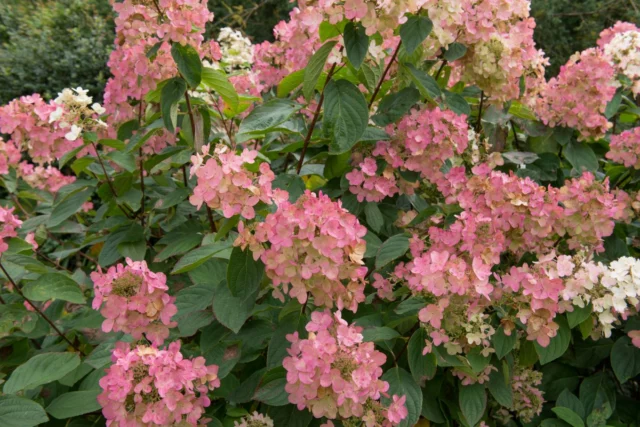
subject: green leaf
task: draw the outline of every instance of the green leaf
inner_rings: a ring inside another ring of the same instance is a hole
[[[187,87],[185,80],[178,78],[172,78],[163,86],[161,93],[161,110],[163,122],[169,132],[174,133],[177,125],[178,103],[184,97]]]
[[[399,31],[403,45],[408,54],[412,54],[417,47],[424,41],[431,32],[433,28],[433,23],[427,16],[410,16],[407,21],[401,26]]]
[[[255,261],[251,251],[247,250],[243,250],[239,247],[234,247],[232,251],[227,270],[227,283],[232,295],[241,298],[254,293],[259,289],[261,280],[264,273],[264,265],[259,259]]]
[[[551,409],[558,417],[569,424],[573,427],[584,427],[584,423],[580,416],[568,408],[562,407],[555,407]]]
[[[571,333],[567,322],[563,316],[558,316],[554,319],[559,326],[556,336],[552,338],[548,346],[547,347],[543,347],[536,342],[534,343],[536,351],[539,357],[540,363],[543,365],[559,358],[565,353],[569,346],[571,338]]]
[[[419,328],[412,336],[409,341],[407,349],[407,357],[410,371],[416,383],[420,384],[429,379],[433,378],[436,372],[437,366],[437,361],[436,356],[432,352],[425,355],[423,355],[427,333],[423,328]]]
[[[445,103],[451,111],[459,115],[464,115],[469,116],[471,113],[471,109],[469,104],[462,95],[455,93],[447,92],[445,99]]]
[[[281,129],[279,126],[288,120],[294,113],[300,109],[299,105],[287,99],[273,99],[254,109],[242,122],[239,127],[238,138],[243,141],[269,133]]]
[[[96,399],[103,390],[91,390],[89,391],[74,391],[63,394],[54,399],[47,407],[47,412],[57,419],[65,419],[92,412],[99,410],[101,406]]]
[[[487,398],[484,386],[481,384],[476,383],[476,384],[465,386],[460,386],[459,395],[459,404],[463,415],[469,425],[474,427],[480,420],[484,414],[487,402]]]
[[[234,297],[231,293],[225,281],[221,281],[215,288],[214,295],[213,308],[216,319],[223,325],[232,330],[233,332],[238,333],[250,315],[255,305],[255,301],[258,294],[258,289],[252,294],[248,294],[242,298]]]
[[[409,238],[402,234],[398,234],[391,237],[382,244],[378,250],[376,257],[375,265],[376,269],[380,269],[392,261],[404,255],[409,248]]]
[[[291,73],[283,78],[280,82],[277,88],[277,96],[281,98],[285,97],[295,89],[299,87],[303,83],[305,74],[305,70],[303,69]]]
[[[355,24],[351,21],[345,26],[344,33],[344,41],[348,58],[349,60],[356,70],[359,69],[367,54],[369,46],[369,36],[366,35],[365,28],[360,24]]]
[[[255,392],[253,398],[253,400],[264,403],[273,407],[284,406],[289,403],[288,394],[284,388],[287,383],[287,379],[283,377],[270,381],[265,384],[261,384]]]
[[[25,296],[33,301],[47,301],[53,299],[66,301],[78,304],[83,304],[85,300],[84,296],[78,284],[72,279],[61,273],[48,273],[41,276],[33,282],[29,282],[23,289]]]
[[[435,79],[428,74],[423,71],[416,68],[411,64],[406,64],[411,79],[416,85],[421,94],[431,100],[441,96],[441,90],[437,83]]]
[[[295,405],[287,405],[285,406],[275,407],[269,409],[269,415],[273,420],[274,426],[283,427],[307,427],[313,418],[313,415],[307,410],[299,411]]]
[[[175,304],[178,310],[178,315],[183,315],[207,309],[213,303],[214,287],[207,283],[200,283],[180,290],[176,295],[176,299]]]
[[[422,409],[422,402],[423,398],[421,389],[415,382],[410,374],[406,371],[398,367],[394,367],[385,372],[381,379],[389,383],[389,388],[388,392],[389,396],[397,395],[400,396],[406,396],[406,407],[408,411],[408,416],[397,427],[405,427],[414,426],[419,419]],[[387,406],[392,401],[391,397],[382,397],[381,401]]]
[[[171,232],[164,236],[158,243],[158,245],[166,245],[155,257],[154,262],[162,262],[175,255],[183,254],[197,246],[202,242],[202,235],[201,235],[194,231],[174,231],[176,232]]]
[[[377,342],[381,341],[392,340],[399,337],[400,335],[398,332],[391,328],[382,326],[384,327],[377,327],[365,328],[362,332],[364,342]]]
[[[306,188],[304,182],[301,177],[297,175],[287,174],[281,174],[276,177],[272,183],[272,187],[275,188],[285,190],[289,193],[289,201],[293,203],[304,193]]]
[[[367,128],[368,118],[369,118],[367,102],[360,90],[352,83],[346,80],[340,80],[336,81],[332,80],[327,85],[325,89],[325,125],[332,138],[330,149],[331,154],[340,154],[348,151],[356,144]]]
[[[448,45],[446,50],[444,54],[444,59],[448,61],[448,62],[452,62],[463,57],[467,51],[467,47],[461,43],[455,42]]]
[[[119,150],[124,150],[125,146],[126,146],[124,142],[117,139],[102,139],[98,141],[98,144]]]
[[[592,414],[592,412],[599,410],[611,405],[611,402],[615,402],[615,387],[613,384],[611,379],[606,372],[600,372],[585,379],[584,379],[580,385],[579,395],[580,399],[584,406],[585,414]]]
[[[49,421],[45,411],[39,404],[31,400],[20,397],[8,395],[0,396],[0,424],[4,427],[32,427]]]
[[[587,171],[596,172],[598,169],[598,160],[592,148],[583,142],[570,141],[566,146],[564,150],[564,156],[571,164],[575,170],[581,173],[586,170]]]
[[[410,109],[414,105],[420,100],[420,92],[413,87],[407,87],[398,92],[387,95],[379,103],[376,114],[372,117],[373,121],[379,126],[385,126],[395,122],[404,116]]]
[[[592,308],[593,308],[591,304],[588,304],[583,307],[573,306],[573,312],[567,312],[567,317],[569,328],[572,329],[580,324],[590,317],[591,313],[593,312]]]
[[[178,70],[183,77],[187,82],[191,88],[195,89],[199,86],[202,79],[202,65],[199,54],[196,49],[189,45],[184,46],[178,43],[173,43],[171,49],[171,54],[178,67]]]
[[[239,102],[239,98],[234,86],[229,81],[226,75],[221,71],[206,67],[204,67],[202,71],[202,83],[219,94],[227,105],[234,111],[238,108]]]
[[[580,416],[580,418],[584,419],[586,414],[585,415],[584,407],[581,401],[577,397],[566,388],[558,397],[556,400],[556,406],[560,406],[571,409],[574,412]]]
[[[328,57],[337,42],[338,41],[329,41],[322,46],[314,53],[305,69],[303,84],[303,93],[307,101],[311,99],[318,81],[321,75]]]
[[[511,378],[507,375],[508,364],[506,370],[505,367],[506,363],[496,365],[497,371],[491,371],[488,384],[489,391],[497,402],[504,407],[511,408],[513,404],[513,394],[511,384]]]
[[[286,335],[292,334],[296,331],[303,333],[306,318],[301,315],[301,310],[297,310],[283,317],[273,334],[268,347],[267,356],[267,368],[272,369],[282,365],[282,361],[288,354],[287,350],[291,343],[286,339]]]
[[[32,389],[40,385],[47,384],[61,378],[79,366],[80,362],[79,356],[75,353],[45,353],[34,356],[14,370],[9,379],[4,385],[3,392],[7,394],[14,394],[19,391]]]
[[[611,351],[611,365],[616,376],[620,382],[622,384],[640,373],[640,349],[639,349],[632,345],[631,341],[627,336],[617,339]]]
[[[493,345],[496,351],[496,356],[501,359],[513,350],[516,344],[517,340],[517,335],[516,331],[512,331],[511,335],[509,336],[506,335],[502,326],[500,326],[493,337]]]
[[[184,255],[176,264],[170,274],[180,274],[192,270],[217,255],[217,257],[225,257],[226,253],[228,253],[232,247],[231,242],[217,242],[212,244],[203,246],[193,250]]]
[[[62,223],[68,218],[79,211],[81,207],[93,193],[94,189],[91,187],[89,188],[79,189],[67,195],[67,196],[54,206],[50,217],[47,223],[48,228],[54,227]]]
[[[370,203],[365,204],[365,214],[368,225],[376,232],[380,232],[384,223],[384,218],[379,208],[377,203]]]

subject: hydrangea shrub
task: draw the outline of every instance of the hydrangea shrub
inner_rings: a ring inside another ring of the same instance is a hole
[[[275,41],[254,45],[240,32],[225,28],[216,40],[206,40],[204,27],[214,19],[203,0],[115,0],[116,40],[109,62],[112,74],[99,105],[83,88],[66,89],[49,103],[36,93],[0,106],[0,273],[0,426],[50,425],[288,427],[381,427],[443,425],[482,426],[616,426],[640,424],[637,392],[640,385],[640,228],[639,27],[621,22],[603,32],[597,45],[573,56],[554,79],[545,80],[546,56],[534,44],[528,0],[300,0],[287,19],[274,28]]]

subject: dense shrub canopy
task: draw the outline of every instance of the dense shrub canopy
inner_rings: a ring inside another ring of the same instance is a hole
[[[287,19],[275,25],[274,40],[255,44],[238,31],[222,26],[215,40],[204,37],[215,18],[204,0],[114,0],[115,43],[108,60],[110,76],[101,95],[80,87],[64,88],[50,101],[38,93],[21,96],[0,107],[0,353],[0,425],[217,426],[385,427],[427,425],[499,426],[594,426],[639,424],[640,324],[640,263],[637,258],[640,203],[640,108],[640,27],[621,20],[600,33],[595,44],[571,56],[553,79],[544,78],[549,59],[534,43],[534,24],[528,0],[300,0]]]

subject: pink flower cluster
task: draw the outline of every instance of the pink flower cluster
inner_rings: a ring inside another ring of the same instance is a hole
[[[253,219],[255,215],[255,206],[260,202],[271,204],[274,199],[280,200],[289,196],[281,190],[272,190],[272,181],[276,178],[268,163],[261,163],[258,173],[248,170],[247,166],[255,163],[258,155],[258,151],[245,149],[239,154],[222,144],[217,144],[214,149],[213,153],[209,156],[210,145],[205,145],[202,150],[202,155],[198,154],[192,157],[191,176],[196,175],[198,182],[189,200],[195,206],[200,208],[203,203],[213,209],[221,209],[224,217],[230,218],[238,214],[247,219]]]
[[[106,425],[124,427],[183,425],[193,426],[206,424],[207,420],[202,418],[204,411],[211,403],[207,395],[208,391],[221,386],[218,377],[218,366],[214,365],[205,366],[205,358],[200,357],[190,360],[184,358],[180,351],[180,342],[172,342],[166,350],[160,350],[154,347],[140,346],[131,349],[129,344],[119,342],[112,354],[113,365],[108,368],[105,376],[100,379],[99,384],[103,391],[97,398],[106,419]]]
[[[52,166],[42,167],[44,166],[35,166],[27,162],[21,162],[18,166],[17,171],[17,175],[33,188],[35,188],[52,193],[56,193],[63,187],[76,181],[76,176],[68,176],[63,174],[56,168]]]
[[[167,293],[166,276],[162,273],[155,273],[149,270],[145,261],[133,261],[127,258],[127,265],[118,264],[109,268],[106,273],[100,272],[91,273],[95,295],[92,305],[93,309],[100,309],[101,314],[106,318],[102,325],[103,332],[118,331],[129,333],[136,339],[140,339],[144,336],[155,345],[161,345],[169,335],[169,328],[175,327],[176,323],[170,320],[177,312],[177,308],[174,303],[175,299]]]
[[[640,169],[640,127],[625,131],[618,135],[612,135],[611,138],[610,150],[607,154],[607,158],[624,165],[629,168]]]
[[[284,359],[283,365],[287,372],[287,382],[285,389],[289,395],[289,401],[297,406],[299,410],[308,408],[316,418],[341,419],[357,418],[370,427],[378,426],[391,427],[401,422],[409,414],[404,404],[406,397],[394,396],[390,407],[384,408],[379,401],[381,397],[386,395],[390,384],[380,379],[386,358],[384,354],[376,350],[372,342],[363,342],[362,328],[350,325],[341,318],[340,311],[332,315],[328,310],[324,312],[313,312],[306,329],[309,333],[308,339],[300,339],[297,332],[286,337],[292,344],[288,350],[289,356]]]
[[[623,132],[620,134],[611,136],[610,151],[607,152],[606,157],[627,167],[632,167],[635,169],[640,169],[640,127],[639,127]]]
[[[288,294],[302,303],[306,303],[309,293],[313,296],[315,305],[331,308],[335,303],[339,309],[346,308],[355,312],[359,303],[364,301],[364,280],[367,270],[362,260],[367,243],[362,239],[368,230],[358,222],[356,217],[343,208],[340,202],[333,202],[327,195],[317,195],[307,190],[294,205],[287,200],[279,202],[277,211],[268,215],[264,222],[256,224],[254,234],[247,228],[240,226],[240,235],[235,244],[244,247],[249,246],[255,259],[260,258],[265,265],[266,274],[272,281],[275,296],[284,301],[284,294]]]
[[[417,235],[410,242],[412,261],[398,264],[389,279],[376,274],[373,285],[381,298],[391,297],[394,283],[403,282],[415,294],[427,297],[430,302],[418,314],[429,335],[425,351],[431,351],[431,346],[443,344],[453,355],[471,346],[491,347],[489,339],[494,332],[482,311],[492,302],[501,301],[514,308],[520,321],[527,326],[527,338],[546,346],[558,330],[555,315],[571,309],[564,292],[568,268],[566,256],[556,258],[553,248],[561,238],[565,237],[571,250],[603,251],[603,238],[612,235],[615,221],[627,221],[630,217],[630,198],[625,192],[609,190],[608,181],[598,182],[590,172],[568,182],[561,188],[544,188],[529,179],[494,171],[481,165],[473,169],[479,174],[466,179],[463,168],[452,168],[446,177],[450,181],[448,202],[458,203],[463,210],[454,222],[443,228],[437,218],[432,219],[432,226],[427,229],[429,249]],[[538,263],[531,267],[526,264],[512,269],[501,277],[493,273],[494,267],[501,264],[501,257],[507,252],[521,257],[526,252],[537,253]]]
[[[130,105],[129,100],[144,101],[145,96],[151,91],[157,88],[157,84],[161,81],[177,75],[177,67],[171,55],[171,42],[190,45],[198,50],[202,57],[211,57],[220,52],[216,42],[203,45],[205,25],[213,19],[213,14],[208,11],[206,0],[167,0],[149,1],[125,0],[121,2],[112,0],[112,5],[117,14],[116,21],[116,48],[112,51],[108,64],[113,77],[108,80],[104,95],[105,109],[110,114],[109,121],[114,129],[120,123],[137,118],[141,110]],[[142,149],[146,152],[156,152],[175,141],[175,136],[163,131],[150,138]]]
[[[16,230],[22,225],[22,221],[17,217],[13,214],[14,208],[5,208],[0,206],[0,255],[8,250],[8,244],[6,240],[17,236]]]
[[[582,139],[602,137],[613,125],[604,116],[606,107],[613,97],[616,91],[615,78],[615,71],[608,58],[599,49],[593,48],[574,54],[562,68],[558,76],[551,79],[541,91],[537,104],[536,112],[544,123],[552,127],[561,126],[577,129],[580,133]]]
[[[465,115],[458,115],[451,111],[436,108],[431,109],[413,110],[396,125],[390,125],[386,131],[393,136],[392,141],[379,141],[371,154],[384,160],[387,165],[380,176],[377,172],[378,166],[374,158],[368,156],[356,168],[346,175],[352,193],[357,195],[359,201],[379,202],[385,198],[399,193],[412,194],[415,186],[396,175],[395,171],[405,171],[418,172],[422,178],[433,182],[444,181],[444,175],[440,170],[446,160],[463,153],[468,145],[468,127]]]
[[[65,135],[68,131],[61,128],[54,122],[50,121],[51,114],[55,112],[58,106],[54,102],[46,103],[39,94],[18,98],[4,106],[0,107],[0,133],[11,134],[11,142],[21,149],[28,152],[32,160],[39,164],[50,162],[83,144],[81,140],[72,141],[65,139]]]
[[[13,141],[6,142],[0,137],[0,174],[4,175],[5,174],[9,173],[10,167],[14,166],[19,163],[21,157],[21,153]]]

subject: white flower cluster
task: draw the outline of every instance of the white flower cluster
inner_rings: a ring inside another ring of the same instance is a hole
[[[227,71],[238,68],[248,68],[253,62],[253,47],[250,40],[242,35],[239,31],[236,31],[228,27],[225,27],[221,29],[217,40],[219,44],[222,55],[222,61],[225,65]]]
[[[269,417],[261,414],[256,411],[242,419],[240,423],[236,421],[234,423],[234,427],[274,427],[273,420]]]
[[[629,315],[635,314],[640,303],[640,260],[630,257],[622,257],[606,266],[600,263],[587,262],[581,265],[575,273],[567,280],[563,296],[565,300],[571,300],[574,305],[583,307],[590,302],[593,306],[593,311],[597,316],[599,325],[594,333],[602,332],[605,337],[610,337],[614,323],[618,321],[621,316],[625,318]]]
[[[53,102],[59,106],[49,115],[49,123],[57,122],[57,125],[62,129],[70,129],[65,135],[65,138],[70,141],[75,141],[87,125],[92,126],[96,124],[106,128],[106,124],[99,119],[93,117],[97,114],[99,116],[105,113],[105,109],[98,103],[92,103],[92,97],[87,95],[88,91],[80,87],[73,89],[65,88]]]
[[[640,32],[636,31],[629,31],[616,34],[613,38],[604,48],[605,54],[610,57],[614,65],[619,73],[627,77],[632,83],[632,90],[635,95],[640,94]]]

